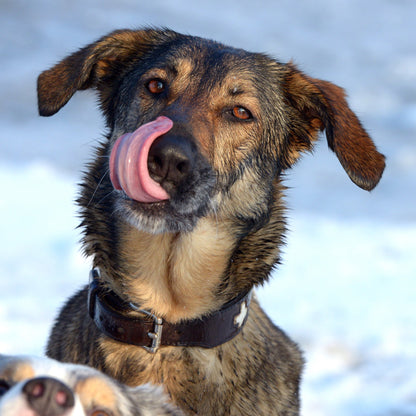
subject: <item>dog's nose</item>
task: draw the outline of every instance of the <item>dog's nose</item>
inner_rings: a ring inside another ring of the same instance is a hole
[[[66,411],[74,406],[74,396],[71,390],[64,384],[58,380],[48,377],[40,377],[29,380],[23,387],[23,392],[30,407],[33,410],[39,415],[58,416],[63,415]]]
[[[194,151],[192,143],[187,139],[180,136],[166,134],[155,140],[150,149],[148,160],[148,167],[149,173],[153,180],[161,184],[164,189],[168,192],[172,192],[179,184],[183,182],[190,173],[193,167]]]

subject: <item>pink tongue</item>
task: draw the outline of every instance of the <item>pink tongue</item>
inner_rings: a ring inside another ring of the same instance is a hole
[[[118,138],[112,149],[110,159],[110,178],[115,189],[122,190],[132,199],[141,202],[154,202],[169,199],[167,192],[155,181],[150,177],[147,164],[149,151],[152,144],[156,139],[171,129],[174,123],[167,117],[162,116],[153,121],[143,125],[132,133],[128,133]]]

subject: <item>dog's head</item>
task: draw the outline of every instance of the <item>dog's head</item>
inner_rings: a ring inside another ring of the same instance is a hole
[[[161,389],[148,385],[132,388],[123,385],[89,367],[71,364],[65,364],[46,358],[0,355],[0,415],[5,416],[138,416],[143,415],[153,416],[174,415],[178,416],[183,413],[171,406]]]
[[[166,30],[147,29],[137,31],[123,30],[112,33],[76,52],[39,76],[38,85],[39,109],[41,115],[49,116],[60,110],[77,90],[94,88],[98,91],[102,108],[110,131],[108,140],[99,152],[99,157],[94,169],[95,176],[89,197],[95,201],[104,200],[132,224],[140,229],[154,233],[192,230],[200,216],[215,215],[219,218],[241,217],[248,223],[256,224],[268,217],[274,197],[273,190],[281,172],[294,164],[302,152],[311,150],[320,132],[325,130],[329,145],[354,183],[369,191],[378,183],[384,168],[384,158],[377,150],[355,115],[348,106],[342,89],[328,82],[308,77],[291,64],[282,64],[265,55],[228,47],[215,42]]]

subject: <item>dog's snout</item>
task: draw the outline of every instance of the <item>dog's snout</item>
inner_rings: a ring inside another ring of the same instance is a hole
[[[166,191],[171,192],[188,177],[191,172],[193,165],[194,153],[192,143],[187,139],[174,135],[164,135],[155,140],[149,151],[148,164],[149,173],[153,180],[161,184]]]
[[[67,386],[58,380],[48,377],[40,377],[29,380],[24,386],[23,390],[30,408],[35,411],[37,415],[59,416],[64,414],[68,409],[73,407],[75,402],[73,393]]]

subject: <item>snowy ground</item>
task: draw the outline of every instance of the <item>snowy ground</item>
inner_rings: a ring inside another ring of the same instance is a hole
[[[348,90],[351,104],[389,161],[381,185],[369,195],[352,185],[324,142],[288,174],[288,183],[292,188],[288,195],[290,232],[283,265],[275,274],[270,284],[258,292],[263,304],[276,323],[288,332],[304,349],[307,362],[302,391],[303,415],[324,416],[408,416],[416,414],[416,121],[416,2],[409,0],[344,0],[235,2],[213,1],[197,4],[188,0],[174,2],[155,0],[145,6],[133,0],[111,2],[106,0],[78,1],[15,0],[0,2],[0,218],[0,352],[41,354],[54,315],[66,297],[87,280],[89,264],[79,253],[75,198],[81,169],[104,130],[92,94],[80,93],[57,115],[49,119],[36,117],[35,77],[66,54],[114,28],[139,26],[144,24],[165,25],[180,31],[206,36],[249,49],[268,52],[282,60],[294,59],[306,73],[338,83]]]

